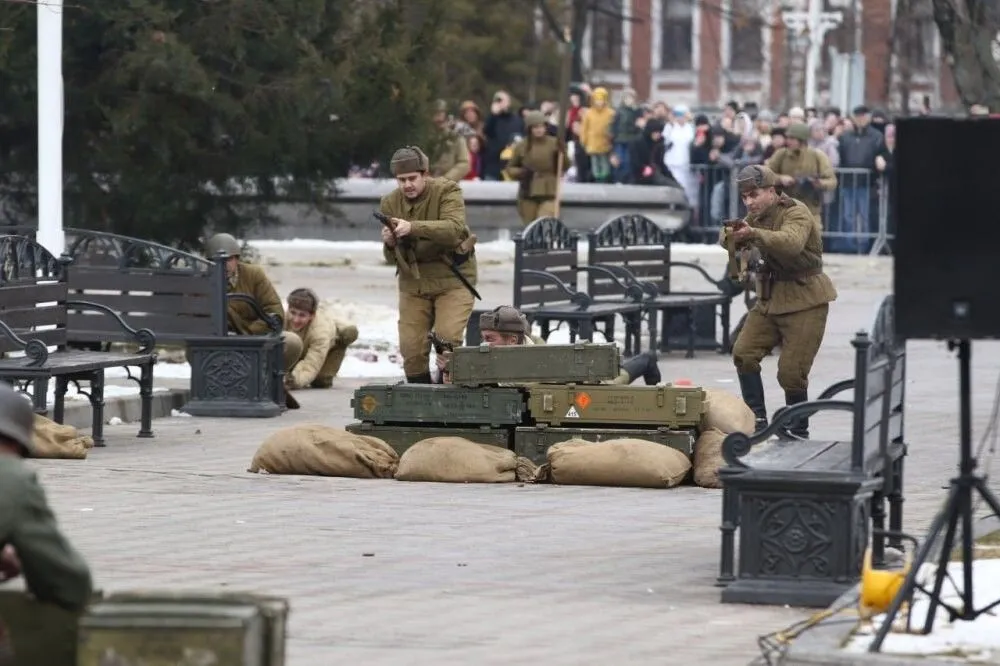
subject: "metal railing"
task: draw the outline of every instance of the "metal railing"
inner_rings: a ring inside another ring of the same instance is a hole
[[[837,186],[833,191],[819,193],[815,202],[819,207],[825,251],[831,253],[865,255],[891,254],[895,230],[889,179],[878,172],[867,169],[836,168]],[[711,243],[717,242],[720,228],[725,220],[744,217],[746,212],[738,193],[735,177],[741,168],[753,162],[737,161],[732,166],[714,165],[691,165],[689,173],[677,176],[692,202],[692,220],[687,232],[691,241]]]

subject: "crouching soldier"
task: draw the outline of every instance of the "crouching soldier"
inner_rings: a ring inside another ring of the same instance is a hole
[[[34,414],[29,402],[5,383],[0,383],[0,490],[3,509],[0,514],[0,583],[23,574],[28,591],[39,601],[55,604],[68,610],[79,610],[86,606],[92,594],[92,581],[89,567],[61,532],[36,473],[23,462],[23,458],[31,456],[34,449]]]
[[[261,267],[240,261],[242,249],[238,241],[231,234],[222,233],[209,237],[205,247],[207,256],[212,259],[222,252],[226,255],[227,294],[245,294],[253,298],[265,314],[276,316],[283,324],[285,315],[281,300],[272,284]],[[243,335],[267,335],[271,330],[267,322],[260,318],[249,303],[234,299],[228,299],[227,310],[228,327],[230,334]],[[294,331],[282,332],[285,369],[287,373],[302,355],[302,340]]]
[[[292,291],[288,298],[288,310],[285,322],[285,330],[298,335],[302,342],[302,354],[286,376],[288,386],[293,389],[312,388],[330,388],[342,365],[348,347],[358,339],[358,330],[354,325],[336,320],[319,301],[315,293],[306,287]]]
[[[500,306],[491,311],[481,314],[479,322],[482,342],[492,346],[524,345],[545,344],[544,340],[530,334],[530,326],[525,315],[512,306]],[[623,385],[631,384],[641,377],[646,385],[655,385],[661,382],[661,373],[658,367],[656,354],[652,352],[644,352],[625,361],[621,366],[619,375],[608,383]],[[446,352],[437,357],[437,366],[442,375],[442,379],[446,384],[450,381],[447,370],[450,354]]]

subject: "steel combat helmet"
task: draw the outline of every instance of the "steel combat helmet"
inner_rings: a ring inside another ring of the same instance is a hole
[[[0,382],[0,437],[4,437],[20,446],[22,450],[22,455],[28,456],[34,453],[33,435],[34,431],[34,412],[27,399],[11,387],[8,383]]]
[[[227,233],[220,233],[214,235],[207,240],[205,244],[206,255],[211,258],[222,252],[228,257],[239,256],[242,254],[242,247],[235,237]]]
[[[481,314],[479,322],[481,331],[493,331],[502,333],[523,335],[529,333],[529,325],[526,317],[518,310],[511,306],[500,306],[491,311]]]

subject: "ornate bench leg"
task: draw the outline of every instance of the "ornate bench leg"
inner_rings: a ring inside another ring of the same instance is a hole
[[[720,353],[725,354],[730,354],[732,350],[731,332],[730,328],[731,324],[731,309],[728,303],[719,306],[720,310],[720,318],[722,330],[722,344],[720,349]]]
[[[892,491],[888,497],[889,509],[889,530],[898,533],[903,531],[903,510],[904,498],[903,494],[904,464],[905,456],[900,456],[894,463],[891,472],[894,476]],[[902,542],[900,538],[894,536],[889,538],[889,546],[898,549],[902,550]]]
[[[584,319],[579,322],[577,331],[580,339],[585,342],[592,342],[594,335],[594,328],[593,321]],[[571,332],[571,342],[575,342],[575,340]]]
[[[647,310],[647,316],[649,339],[649,351],[658,351],[659,347],[658,328],[658,323],[659,311],[653,309]]]
[[[696,306],[692,306],[687,309],[688,325],[688,348],[685,357],[690,359],[695,357],[695,344],[697,333]]]
[[[153,367],[155,362],[151,361],[141,367],[141,373],[139,383],[139,388],[141,409],[140,428],[137,436],[143,438],[150,438],[154,436],[151,426],[152,414],[152,403],[154,382]]]
[[[32,399],[34,412],[45,416],[48,412],[47,399],[49,380],[48,378],[35,379],[32,383]]]
[[[65,398],[68,388],[68,379],[63,376],[56,376],[55,381],[53,415],[53,419],[56,423],[63,424],[65,415]]]
[[[871,505],[871,511],[872,527],[873,531],[881,532],[885,530],[885,499],[881,490],[877,490],[872,494]],[[872,548],[872,560],[875,565],[882,565],[885,561],[885,550],[886,540],[884,536],[880,535],[873,535],[871,546]]]
[[[104,397],[105,379],[103,370],[99,370],[92,373],[89,379],[90,383],[90,401],[92,408],[92,438],[96,447],[105,447],[103,434],[104,418],[104,410],[105,402]]]
[[[717,587],[723,587],[735,580],[735,532],[737,527],[738,513],[738,494],[734,489],[724,487],[722,495],[722,522],[720,527],[721,537],[720,570],[716,583]]]

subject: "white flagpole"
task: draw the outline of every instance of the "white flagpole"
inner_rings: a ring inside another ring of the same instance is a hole
[[[64,109],[62,63],[63,0],[37,0],[37,41],[38,129],[38,226],[37,241],[57,257],[64,251],[65,241],[63,226],[63,113]]]

